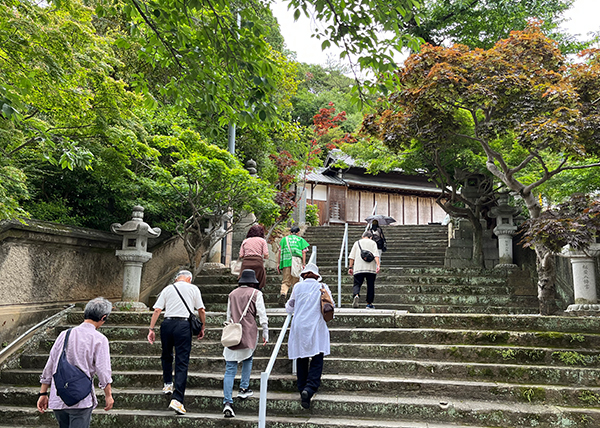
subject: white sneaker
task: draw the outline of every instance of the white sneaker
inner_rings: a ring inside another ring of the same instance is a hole
[[[227,403],[224,405],[223,412],[225,418],[230,418],[235,417],[235,414],[231,404],[229,403]]]
[[[183,405],[183,404],[176,400],[171,400],[169,407],[169,408],[173,410],[177,413],[183,415],[187,414],[186,413],[186,411]]]
[[[354,308],[358,308],[359,304],[359,295],[355,295],[353,299],[352,307]]]
[[[252,390],[248,388],[244,389],[240,388],[237,395],[237,398],[244,399],[245,399],[253,395],[253,391]]]
[[[163,389],[163,393],[166,394],[172,394],[173,392],[173,383],[165,383]]]

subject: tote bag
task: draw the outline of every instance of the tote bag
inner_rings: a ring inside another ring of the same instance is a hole
[[[221,342],[224,347],[230,347],[238,345],[241,341],[242,337],[242,328],[241,321],[245,316],[249,308],[251,302],[257,290],[255,289],[252,294],[248,302],[242,315],[237,323],[230,320],[225,322],[221,338]]]
[[[238,260],[232,261],[231,264],[231,273],[234,275],[239,276],[241,272],[241,269],[243,261],[239,259]]]
[[[295,278],[299,278],[302,271],[302,259],[299,257],[293,256],[293,254],[289,243],[289,239],[286,238],[286,242],[291,256],[292,254],[291,276]]]

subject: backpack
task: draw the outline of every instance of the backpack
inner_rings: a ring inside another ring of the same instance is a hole
[[[58,395],[67,406],[73,406],[88,396],[92,390],[92,380],[80,368],[69,363],[66,357],[66,352],[69,338],[72,328],[67,331],[61,355],[59,359],[56,371],[53,376],[56,389]]]
[[[357,241],[359,248],[361,252],[360,253],[361,258],[366,262],[372,262],[375,258],[375,257],[372,252],[367,250],[363,250],[360,244],[361,243]]]

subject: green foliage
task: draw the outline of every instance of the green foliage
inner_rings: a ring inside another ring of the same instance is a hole
[[[595,359],[592,357],[583,355],[577,352],[570,351],[562,352],[564,351],[559,352],[557,351],[552,354],[553,358],[560,360],[564,364],[574,366],[583,366],[587,365]]]
[[[266,181],[252,177],[230,153],[206,142],[196,133],[190,130],[179,130],[174,137],[155,137],[150,145],[161,153],[159,162],[154,164],[152,169],[158,189],[162,190],[163,203],[169,207],[177,224],[177,232],[183,239],[190,263],[195,275],[200,271],[212,247],[228,232],[233,230],[252,211],[260,222],[267,225],[273,222],[279,213],[278,208],[274,201],[274,191]],[[227,229],[222,228],[223,221],[228,221]]]
[[[289,7],[293,12],[296,20],[301,14],[324,24],[317,26],[312,36],[322,41],[323,48],[334,45],[341,49],[340,59],[350,58],[353,65],[353,72],[357,75],[358,69],[374,71],[377,76],[385,77],[397,67],[393,56],[405,47],[417,50],[420,42],[418,38],[411,36],[404,31],[404,24],[415,18],[414,13],[415,8],[419,8],[422,2],[414,0],[397,0],[390,7],[390,3],[378,0],[289,0]],[[377,81],[365,78],[360,84],[353,87],[353,99],[366,101],[369,92],[379,94],[385,87],[383,80]],[[389,37],[381,36],[389,33]]]
[[[556,32],[558,25],[564,21],[563,14],[572,4],[574,0],[553,0],[544,2],[525,0],[490,0],[486,1],[472,0],[435,0],[427,2],[420,10],[419,22],[411,21],[406,24],[406,31],[413,36],[421,37],[425,42],[437,46],[458,43],[474,48],[490,49],[500,39],[508,37],[511,31],[525,29],[532,18],[542,20],[544,31],[554,31],[552,38],[560,36],[563,40],[563,48],[567,51],[574,52],[580,50],[584,46],[578,46],[572,38]]]
[[[319,224],[318,206],[313,204],[307,204],[306,207],[306,223],[310,226],[318,226]]]
[[[600,404],[600,395],[594,393],[588,390],[584,390],[579,394],[578,399],[589,405],[596,405]]]

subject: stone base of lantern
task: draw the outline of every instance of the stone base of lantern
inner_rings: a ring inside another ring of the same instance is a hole
[[[493,269],[517,269],[519,266],[515,264],[510,263],[501,263],[496,265],[495,265]]]
[[[113,304],[116,309],[120,311],[139,312],[144,312],[149,311],[148,306],[141,302],[125,301],[120,301]]]
[[[565,315],[574,316],[581,316],[600,317],[600,304],[586,304],[578,303],[569,305],[565,311]]]

